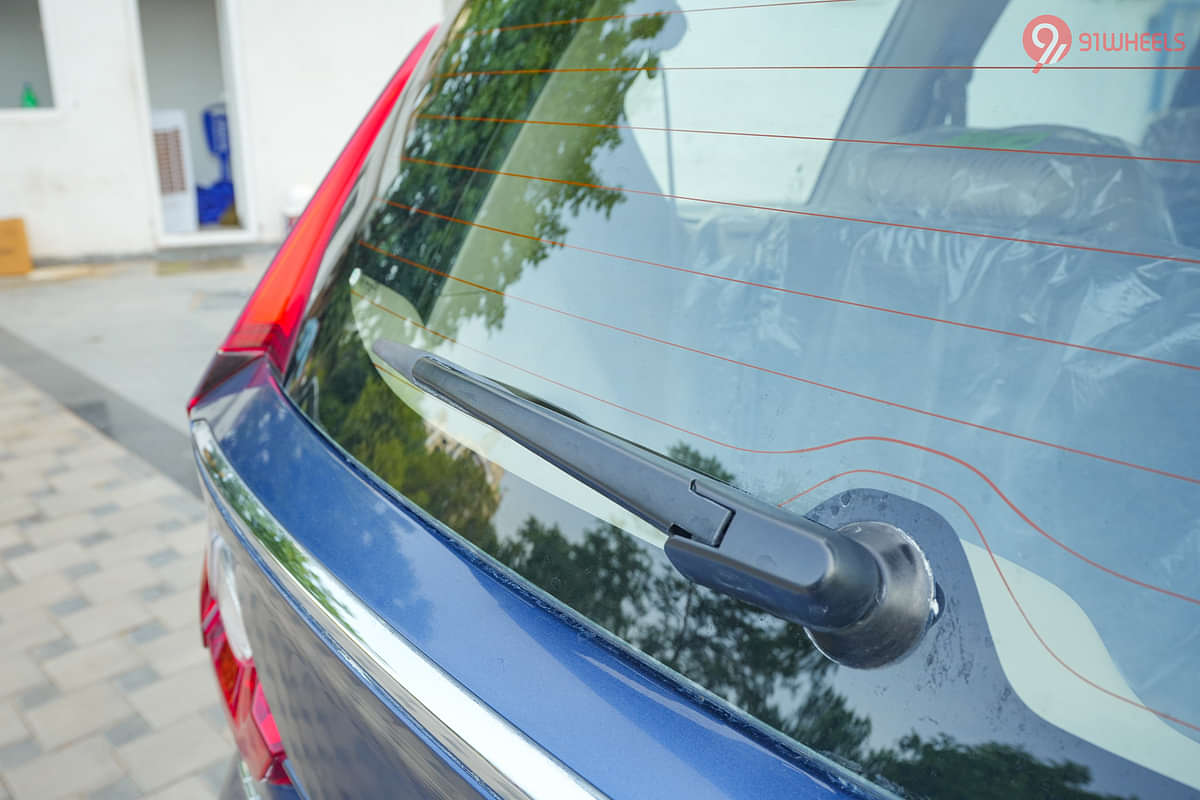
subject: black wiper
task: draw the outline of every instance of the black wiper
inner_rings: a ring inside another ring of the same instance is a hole
[[[779,617],[803,625],[819,649],[837,663],[863,668],[892,663],[918,645],[934,614],[934,585],[928,564],[915,542],[896,527],[880,522],[858,523],[836,531],[784,510],[520,396],[506,388],[428,352],[389,340],[378,340],[373,349],[377,355],[416,386],[494,428],[668,535],[664,550],[672,563],[688,579],[755,605]]]

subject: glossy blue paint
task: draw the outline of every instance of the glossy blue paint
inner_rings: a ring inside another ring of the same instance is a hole
[[[527,587],[384,490],[320,435],[280,392],[268,367],[256,362],[231,379],[194,411],[193,418],[208,420],[225,453],[248,486],[297,540],[395,629],[472,692],[601,791],[619,798],[662,798],[666,786],[670,795],[693,798],[830,798],[879,796],[816,758],[794,750],[726,706],[670,677],[607,635]],[[342,672],[354,672],[343,660]]]
[[[255,662],[277,724],[284,736],[289,759],[288,769],[297,789],[275,787],[260,782],[257,787],[263,800],[293,800],[304,796],[401,797],[493,797],[485,785],[469,772],[374,683],[346,660],[314,619],[290,598],[277,580],[240,537],[227,510],[216,503],[226,523],[225,536],[239,539],[239,546],[231,548],[237,563],[238,591],[247,628],[255,650]],[[212,496],[211,485],[205,482],[205,489]]]

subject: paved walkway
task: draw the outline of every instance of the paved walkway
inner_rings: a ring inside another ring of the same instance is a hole
[[[62,797],[121,799],[151,796],[176,800],[214,797],[234,749],[198,630],[198,583],[206,534],[202,506],[193,496],[0,365],[0,800],[51,800]]]

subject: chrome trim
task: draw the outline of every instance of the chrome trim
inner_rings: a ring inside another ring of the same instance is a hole
[[[551,755],[451,677],[366,606],[354,594],[293,538],[249,489],[226,458],[208,424],[202,420],[192,422],[191,431],[201,475],[214,494],[226,506],[241,535],[284,586],[292,598],[343,648],[348,656],[375,681],[438,742],[500,797],[524,800],[569,800],[573,798],[604,798],[603,794]]]
[[[258,790],[257,783],[251,774],[245,762],[239,759],[237,763],[237,767],[242,790],[246,800],[262,800],[262,796]]]

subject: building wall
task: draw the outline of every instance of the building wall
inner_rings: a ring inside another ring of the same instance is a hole
[[[243,87],[248,101],[244,106],[260,238],[280,239],[284,231],[284,211],[293,186],[318,184],[376,96],[422,34],[443,15],[440,0],[356,0],[346,3],[330,3],[324,0],[240,0],[231,8],[236,16],[235,38],[239,38]]]
[[[131,56],[137,50],[136,24],[127,0],[90,0],[86,15],[75,0],[41,0],[41,11],[53,84],[55,107],[43,109],[0,109],[0,217],[24,216],[34,258],[61,257],[100,253],[146,252],[153,247],[148,117]]]
[[[24,216],[35,260],[150,252],[158,248],[158,196],[149,125],[149,99],[136,0],[40,0],[55,101],[55,109],[0,109],[0,216]],[[379,91],[422,33],[442,16],[442,0],[349,0],[345,4],[318,0],[217,0],[218,13],[227,13],[230,25],[222,30],[234,66],[223,82],[228,91],[241,91],[242,118],[234,121],[244,135],[245,180],[237,187],[241,216],[256,220],[250,237],[266,243],[282,239],[284,211],[293,186],[317,184]]]

